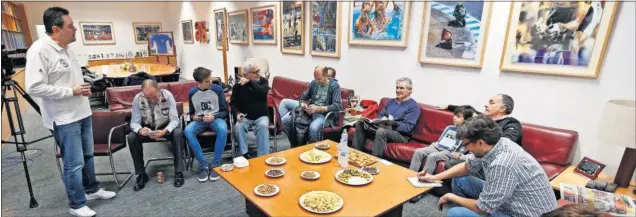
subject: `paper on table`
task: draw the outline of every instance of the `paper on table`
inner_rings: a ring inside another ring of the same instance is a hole
[[[389,161],[382,159],[381,158],[380,162],[386,165],[393,165],[393,163]]]
[[[407,179],[413,186],[418,188],[429,187],[440,187],[443,185],[440,183],[425,183],[419,182],[419,181],[417,177],[407,177]]]

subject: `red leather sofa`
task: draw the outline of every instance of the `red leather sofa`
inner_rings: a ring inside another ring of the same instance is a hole
[[[302,94],[309,86],[309,82],[306,82],[284,77],[280,76],[274,76],[272,84],[271,89],[268,95],[268,102],[270,106],[274,107],[277,112],[281,101],[286,98],[292,99],[296,99],[300,98]],[[327,134],[337,133],[337,134],[341,133],[342,128],[344,120],[344,113],[340,113],[339,116],[337,126],[333,127],[326,127],[323,132]],[[354,94],[354,90],[343,88],[341,85],[341,95],[342,99],[343,111],[347,106],[348,97]],[[277,113],[277,129],[282,130],[282,124],[279,116]]]
[[[554,128],[531,124],[526,123],[522,123],[523,138],[522,143],[522,147],[536,159],[543,168],[550,180],[565,170],[570,163],[574,144],[578,137],[578,132],[574,131]],[[411,139],[408,143],[388,143],[385,152],[385,158],[404,164],[410,163],[415,149],[428,146],[433,142],[437,141],[445,127],[452,124],[452,112],[437,109],[433,106],[420,103],[421,115],[415,127],[413,135]],[[437,164],[436,173],[443,172],[445,162],[441,162]],[[384,108],[390,98],[383,98],[380,103],[379,111]],[[372,143],[372,139],[367,139],[365,147],[366,151],[371,151]],[[353,138],[354,128],[350,128],[349,133],[349,138]]]
[[[105,97],[109,106],[109,110],[114,111],[126,111],[132,109],[132,102],[135,96],[141,91],[141,87],[138,85],[134,86],[115,87],[107,88],[105,92]],[[197,81],[183,81],[181,82],[174,82],[160,83],[158,84],[160,88],[168,90],[172,93],[174,97],[176,102],[181,102],[188,105],[189,100],[188,91],[197,85]],[[219,77],[213,77],[213,81],[217,80],[219,81],[222,79]],[[226,94],[226,99],[228,99],[229,94]]]

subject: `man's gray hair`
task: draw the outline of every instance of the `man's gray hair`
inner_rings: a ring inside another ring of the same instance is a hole
[[[406,87],[410,90],[412,90],[413,84],[410,78],[406,77],[401,77],[396,80],[396,84],[402,83],[406,84]]]
[[[251,62],[247,61],[249,62],[245,62],[242,66],[242,73],[244,74],[249,73],[251,69],[255,69],[260,70],[258,66],[258,65],[254,64],[256,63]]]
[[[501,97],[501,102],[506,108],[505,112],[506,112],[507,115],[511,114],[514,108],[514,101],[512,97],[506,94],[499,94]]]
[[[146,79],[142,81],[141,88],[142,90],[148,87],[152,87],[158,90],[160,89],[156,80],[150,79]]]

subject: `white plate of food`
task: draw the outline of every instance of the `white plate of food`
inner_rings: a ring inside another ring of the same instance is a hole
[[[329,144],[325,142],[320,142],[322,143],[318,143],[314,145],[314,148],[321,150],[328,150],[330,148],[330,144]]]
[[[343,169],[336,172],[335,176],[336,180],[337,180],[342,183],[348,185],[352,185],[356,186],[361,185],[365,185],[373,181],[373,176],[367,172],[364,171],[359,169],[353,169],[349,168],[347,169]]]
[[[339,195],[335,193],[327,191],[311,191],[302,195],[299,200],[301,207],[310,212],[320,214],[326,214],[335,212],[339,210],[343,207],[344,203],[344,199]]]
[[[329,153],[319,150],[315,149],[311,149],[300,154],[300,159],[304,162],[312,164],[319,164],[329,162],[332,158],[332,157]]]
[[[272,178],[276,178],[280,177],[284,175],[284,170],[280,169],[269,169],[265,171],[265,175]]]
[[[376,167],[372,166],[365,166],[361,168],[363,171],[367,172],[372,175],[376,175],[380,173],[380,169]]]
[[[260,196],[267,197],[273,196],[279,193],[280,192],[280,188],[277,185],[273,184],[262,184],[260,185],[259,185],[254,188],[254,192],[255,194]]]
[[[301,174],[301,178],[308,180],[315,180],[319,178],[320,177],[320,173],[316,171],[303,171]]]
[[[265,160],[265,163],[269,165],[276,166],[282,165],[286,163],[286,159],[282,157],[278,157],[274,156],[276,157],[270,157]]]

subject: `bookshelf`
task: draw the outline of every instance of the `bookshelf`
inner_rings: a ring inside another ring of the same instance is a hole
[[[1,4],[2,32],[2,43],[6,46],[5,50],[27,49],[32,42],[25,15],[25,12],[23,6],[12,2],[3,1]]]

